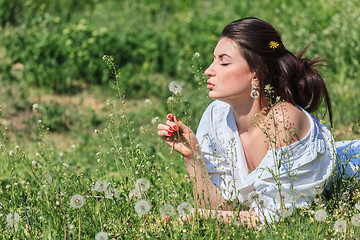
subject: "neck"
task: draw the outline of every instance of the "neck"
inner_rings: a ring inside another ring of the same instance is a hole
[[[263,113],[264,107],[260,106],[260,101],[259,99],[255,99],[244,103],[237,102],[229,103],[232,109],[239,133],[250,132],[256,128],[256,124],[254,124],[255,121],[259,121],[259,117],[256,116],[258,115],[262,115]]]

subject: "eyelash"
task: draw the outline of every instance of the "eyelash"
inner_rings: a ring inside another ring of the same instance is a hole
[[[219,65],[225,66],[229,65],[229,63],[224,63],[222,64]]]

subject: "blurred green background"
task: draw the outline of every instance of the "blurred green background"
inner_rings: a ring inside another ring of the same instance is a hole
[[[244,1],[234,0],[224,2],[212,0],[120,0],[61,0],[57,1],[45,0],[0,0],[0,80],[3,86],[0,100],[8,116],[18,116],[22,112],[21,119],[29,119],[30,113],[24,116],[24,112],[30,110],[32,103],[47,100],[47,112],[55,132],[84,127],[83,116],[78,112],[85,112],[87,128],[101,123],[101,108],[99,104],[104,102],[111,93],[113,82],[110,72],[102,60],[104,54],[113,56],[119,67],[121,83],[126,95],[126,99],[132,99],[135,107],[130,109],[136,111],[138,103],[142,103],[145,98],[152,98],[157,104],[153,111],[163,114],[169,110],[164,103],[169,95],[168,84],[174,80],[180,82],[188,94],[184,94],[192,125],[195,129],[203,110],[210,101],[206,96],[206,91],[198,89],[201,77],[194,69],[193,52],[199,52],[201,56],[198,63],[201,73],[212,60],[212,53],[223,27],[232,20],[249,16],[255,16],[271,22],[282,35],[285,46],[295,53],[311,43],[316,43],[307,53],[308,57],[321,56],[328,60],[329,67],[320,69],[327,82],[333,107],[335,124],[335,133],[338,139],[359,137],[360,102],[359,98],[360,36],[357,25],[360,20],[360,9],[356,0],[283,1],[277,0]],[[78,106],[86,106],[81,110],[68,109],[71,103]],[[326,111],[323,105],[316,115],[322,117]]]

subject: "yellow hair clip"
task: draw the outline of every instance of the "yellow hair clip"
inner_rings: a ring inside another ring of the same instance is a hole
[[[278,42],[274,41],[271,41],[269,42],[270,48],[274,49],[278,47],[279,46]]]

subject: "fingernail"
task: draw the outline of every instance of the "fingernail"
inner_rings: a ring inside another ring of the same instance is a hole
[[[174,127],[174,129],[170,127],[169,126],[169,131],[172,132],[175,130],[176,132],[177,130],[176,131]]]
[[[172,128],[176,131],[178,131],[178,128],[175,124]]]
[[[171,119],[172,117],[171,113],[170,115],[169,113],[167,116],[168,119]]]
[[[168,136],[173,136],[173,133],[169,132],[168,131]]]

